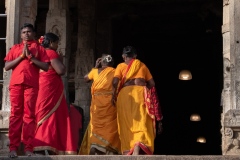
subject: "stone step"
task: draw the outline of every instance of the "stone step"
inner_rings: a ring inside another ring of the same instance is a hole
[[[19,159],[26,160],[240,160],[240,155],[224,155],[226,156],[220,155],[149,155],[145,156],[141,155],[137,156],[126,156],[120,155],[118,156],[110,155],[66,155],[59,155],[55,156],[36,156],[30,157],[22,156],[18,156],[17,160]],[[13,158],[9,158],[6,156],[0,156],[0,160],[15,160]]]

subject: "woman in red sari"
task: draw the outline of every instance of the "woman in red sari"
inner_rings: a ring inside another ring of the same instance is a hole
[[[42,154],[62,154],[77,154],[77,146],[72,141],[72,137],[70,125],[70,120],[68,108],[64,93],[64,86],[62,81],[61,76],[65,74],[65,67],[63,63],[60,55],[56,52],[58,45],[59,37],[52,33],[46,33],[41,39],[42,46],[46,49],[46,52],[49,58],[51,63],[48,72],[40,71],[39,86],[39,90],[37,102],[36,107],[36,119],[37,127],[34,142],[34,152]]]

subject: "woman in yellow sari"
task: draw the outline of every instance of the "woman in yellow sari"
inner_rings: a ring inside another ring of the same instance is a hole
[[[155,128],[155,119],[160,120],[163,118],[157,107],[159,107],[158,104],[155,106],[145,102],[151,100],[151,96],[148,95],[150,89],[154,89],[155,83],[151,74],[149,70],[146,65],[136,58],[136,49],[130,46],[126,46],[123,50],[122,56],[124,60],[124,62],[118,65],[115,71],[113,82],[113,91],[114,95],[112,101],[114,105],[116,101],[117,112],[118,114],[118,127],[121,145],[122,154],[127,155],[153,154],[154,150]],[[159,127],[161,127],[161,123],[159,123]],[[155,96],[155,100],[157,99]]]
[[[88,151],[90,150],[90,155],[101,154],[99,155],[116,154],[120,154],[120,142],[118,133],[117,122],[117,112],[116,107],[113,106],[111,102],[112,94],[112,81],[115,69],[112,67],[113,61],[111,55],[107,55],[103,54],[103,56],[97,59],[95,68],[92,69],[84,78],[86,82],[93,81],[91,88],[91,93],[92,97],[90,109],[90,122],[87,130],[85,134],[79,154],[84,154],[83,150]],[[100,63],[101,67],[99,68]]]

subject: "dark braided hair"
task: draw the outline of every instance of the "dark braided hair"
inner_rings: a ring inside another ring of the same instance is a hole
[[[44,48],[49,48],[51,42],[55,42],[59,40],[59,38],[56,34],[49,32],[50,33],[46,33],[43,37],[44,37],[43,40],[41,44]]]

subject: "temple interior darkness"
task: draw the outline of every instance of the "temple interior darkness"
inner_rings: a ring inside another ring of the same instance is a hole
[[[155,80],[163,114],[163,126],[164,130],[162,134],[157,136],[155,140],[155,154],[170,155],[221,155],[221,131],[220,116],[222,112],[221,99],[221,93],[223,86],[223,66],[222,43],[222,35],[221,31],[222,21],[222,1],[216,0],[97,0],[96,7],[102,10],[97,9],[96,16],[103,12],[107,12],[112,14],[112,54],[115,60],[115,66],[122,61],[121,52],[123,47],[127,45],[132,45],[138,50],[138,58],[148,66]],[[45,19],[48,8],[48,1],[40,0],[38,6],[37,29],[39,35],[44,34],[44,29]],[[71,0],[70,3],[72,23],[72,39],[77,35],[77,15],[78,11],[76,6],[77,1]],[[182,81],[178,79],[179,72],[184,69],[189,69],[192,73],[193,79],[189,81]],[[201,121],[197,122],[190,121],[190,115],[197,112],[201,117]],[[200,135],[206,137],[206,143],[195,142]],[[1,41],[1,58],[4,58],[4,47]],[[72,52],[76,51],[77,44],[72,42]],[[0,31],[3,36],[5,28]]]
[[[122,61],[121,54],[122,48],[127,45],[132,45],[136,47],[138,51],[138,58],[144,62],[149,68],[155,80],[163,114],[163,124],[164,132],[156,137],[155,144],[155,154],[172,155],[216,155],[221,154],[221,132],[220,115],[222,111],[221,100],[221,91],[223,87],[223,74],[222,39],[221,29],[222,21],[222,2],[198,0],[194,1],[169,1],[145,1],[146,4],[137,3],[132,6],[132,13],[118,17],[113,20],[113,51],[112,53],[115,58],[117,64]],[[193,79],[189,81],[183,81],[178,79],[179,72],[184,69],[189,69],[192,73]],[[198,122],[194,122],[190,121],[190,114],[197,113],[201,116],[202,120]],[[199,136],[204,136],[206,139],[206,143],[200,143],[196,142]],[[119,6],[127,5],[121,3]],[[129,3],[129,6],[135,2]]]

